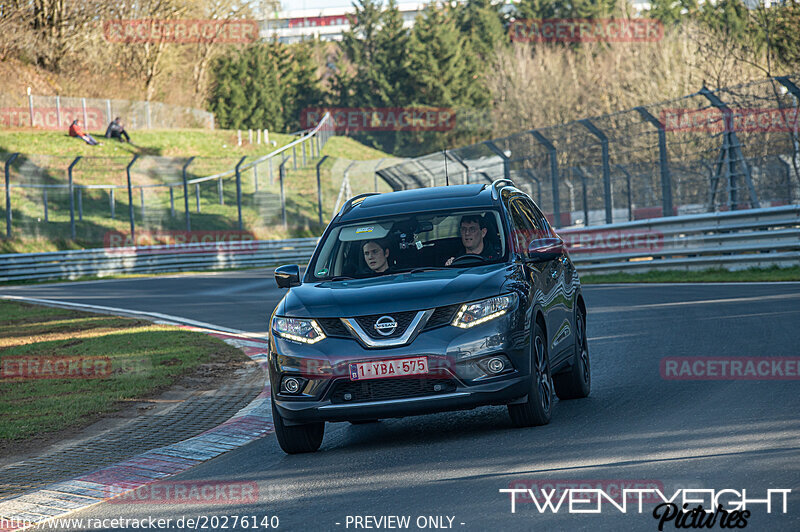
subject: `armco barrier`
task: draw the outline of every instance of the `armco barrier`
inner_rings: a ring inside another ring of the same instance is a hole
[[[658,269],[692,270],[714,268],[739,269],[777,265],[788,266],[800,264],[800,204],[782,207],[669,217],[585,228],[561,229],[559,233],[567,244],[574,262],[581,273],[643,272]]]
[[[715,267],[735,269],[776,265],[787,266],[800,264],[800,204],[774,208],[661,218],[610,225],[563,229],[559,233],[567,244],[580,273],[640,272],[658,269],[705,269]],[[316,238],[272,241],[248,241],[111,248],[43,253],[0,255],[0,281],[47,279],[73,279],[84,276],[103,276],[125,273],[151,273],[270,266],[286,263],[304,263],[308,261],[317,243]]]
[[[248,241],[147,246],[127,248],[123,247],[41,253],[0,255],[0,282],[23,280],[72,279],[86,276],[105,276],[117,274],[192,271],[271,266],[286,263],[303,263],[309,259],[316,245],[316,237],[275,241]]]

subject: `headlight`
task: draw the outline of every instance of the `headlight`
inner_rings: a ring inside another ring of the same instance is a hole
[[[325,338],[325,335],[317,323],[312,319],[306,319],[282,317],[274,317],[272,323],[272,328],[273,332],[284,338],[295,341],[309,344],[313,344],[320,341]]]
[[[462,305],[451,324],[461,328],[469,328],[501,316],[507,313],[509,309],[513,307],[517,299],[516,294],[509,294]]]

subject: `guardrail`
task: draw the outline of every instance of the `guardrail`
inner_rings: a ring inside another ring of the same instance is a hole
[[[563,229],[558,232],[567,243],[572,257],[580,273],[644,272],[657,269],[695,270],[713,268],[739,269],[777,265],[788,266],[800,264],[800,204],[773,208],[670,217],[577,229]]]
[[[777,265],[788,266],[800,264],[800,204],[782,207],[663,218],[586,228],[563,229],[559,233],[566,242],[580,273],[640,272],[658,269],[704,269],[714,267],[737,269]],[[86,276],[105,276],[117,274],[192,271],[272,266],[284,263],[304,263],[310,259],[317,242],[317,237],[285,240],[221,242],[110,248],[41,253],[0,255],[0,282],[23,280],[72,279]]]
[[[105,276],[121,274],[155,273],[272,266],[285,263],[303,263],[309,259],[317,243],[317,238],[295,239],[271,241],[245,241],[133,247],[123,247],[40,253],[0,255],[0,282],[30,280],[74,279],[86,276]]]

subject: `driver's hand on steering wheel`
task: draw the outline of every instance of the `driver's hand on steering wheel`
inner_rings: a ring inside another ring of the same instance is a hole
[[[446,261],[445,266],[450,266],[454,260],[455,258],[456,257],[451,257]]]

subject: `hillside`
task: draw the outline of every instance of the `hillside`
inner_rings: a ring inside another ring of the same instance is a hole
[[[59,133],[28,131],[0,131],[0,157],[4,162],[11,152],[22,151],[11,170],[12,238],[0,240],[0,252],[25,252],[100,247],[108,244],[110,234],[130,234],[126,171],[133,152],[140,154],[131,171],[134,219],[138,237],[167,243],[186,230],[181,169],[189,156],[197,156],[188,168],[187,177],[193,179],[232,170],[243,155],[252,160],[276,148],[263,146],[236,146],[236,132],[199,130],[135,132],[138,149],[113,141],[94,148]],[[272,169],[267,162],[241,173],[243,228],[258,239],[270,239],[319,235],[330,217],[340,191],[344,171],[348,171],[353,194],[372,190],[377,183],[379,192],[392,190],[384,183],[375,181],[374,172],[377,162],[385,166],[394,161],[385,154],[345,137],[332,137],[322,152],[329,157],[321,168],[323,200],[323,225],[318,220],[316,173],[317,160],[311,160],[309,151],[306,167],[302,166],[302,149],[297,149],[298,168],[294,169],[292,157],[287,160],[284,192],[286,199],[287,227],[283,227],[280,201],[279,160],[273,160]],[[205,181],[198,186],[190,185],[188,199],[192,232],[234,232],[239,228],[235,177],[227,174],[222,180],[222,203],[218,180]],[[70,239],[69,199],[66,189],[52,187],[67,183],[67,167],[77,155],[85,156],[73,169],[74,185],[83,189],[76,193],[76,240]],[[293,139],[285,134],[271,137],[282,145]],[[0,208],[0,222],[5,220],[4,203]],[[113,195],[107,185],[114,185]]]

